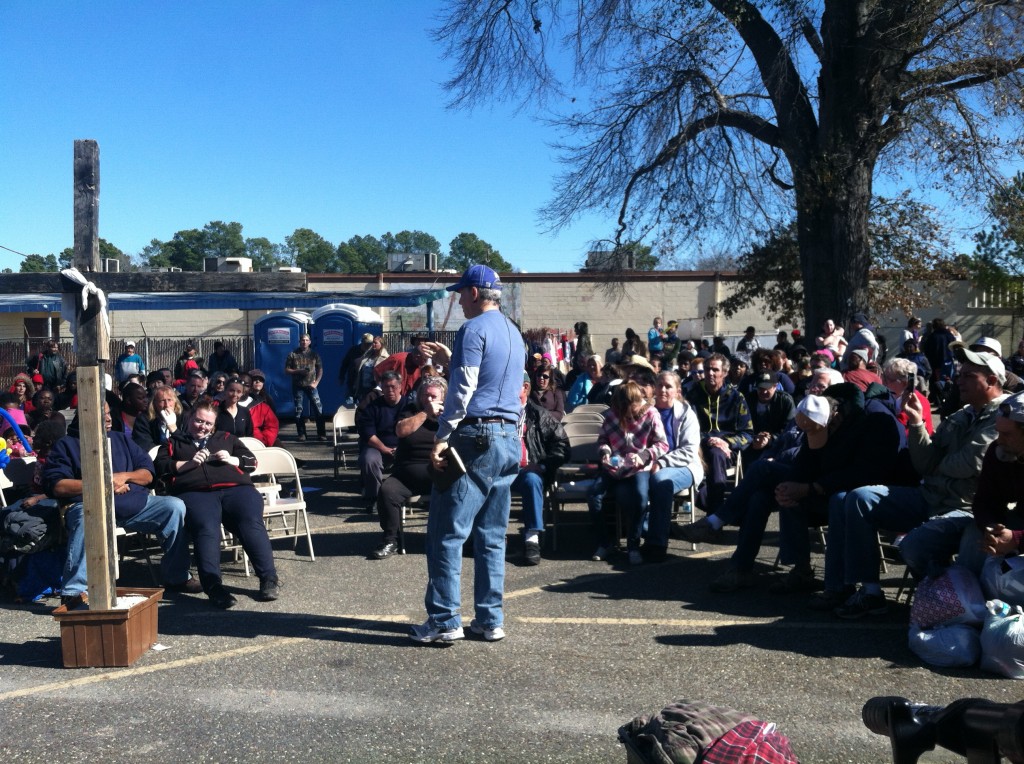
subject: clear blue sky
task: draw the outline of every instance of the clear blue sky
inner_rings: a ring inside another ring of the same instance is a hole
[[[217,0],[213,2],[45,2],[6,0],[0,5],[0,245],[25,253],[54,254],[73,244],[72,163],[74,139],[97,139],[101,159],[100,236],[133,255],[155,238],[167,240],[178,230],[200,228],[212,220],[239,221],[245,235],[280,242],[298,227],[309,227],[335,244],[354,236],[419,229],[434,235],[444,247],[461,231],[476,233],[516,266],[530,272],[576,270],[591,241],[613,231],[611,219],[589,217],[554,237],[542,231],[535,211],[550,198],[553,178],[560,168],[548,143],[557,137],[549,128],[501,106],[469,113],[448,111],[442,84],[450,70],[430,36],[441,3],[432,0],[312,1]],[[0,249],[0,268],[19,269],[20,257]]]

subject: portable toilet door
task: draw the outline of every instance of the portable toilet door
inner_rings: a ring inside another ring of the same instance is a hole
[[[331,416],[351,394],[347,381],[340,374],[342,361],[352,347],[361,343],[361,336],[365,333],[381,335],[383,323],[381,316],[369,308],[341,303],[334,303],[316,309],[312,314],[313,323],[312,334],[313,345],[321,357],[324,367],[324,376],[319,391],[326,416]]]
[[[255,364],[265,374],[266,382],[265,388],[268,395],[273,399],[279,417],[287,417],[294,414],[291,377],[285,373],[285,366],[288,355],[298,347],[299,339],[302,334],[310,332],[311,316],[303,312],[280,311],[270,313],[257,319],[254,324]],[[308,403],[304,403],[303,415],[309,416]]]

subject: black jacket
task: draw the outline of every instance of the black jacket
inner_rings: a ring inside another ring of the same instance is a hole
[[[170,494],[178,494],[190,491],[207,491],[239,485],[253,485],[249,475],[257,466],[257,459],[239,439],[227,432],[216,432],[207,440],[206,447],[211,453],[224,450],[239,458],[240,465],[236,466],[221,462],[207,461],[198,467],[179,474],[175,463],[192,459],[200,449],[190,435],[179,429],[171,437],[168,442],[160,447],[155,463],[158,477],[167,485]]]
[[[548,411],[532,401],[528,400],[524,412],[526,426],[524,436],[529,464],[543,467],[545,483],[550,483],[554,481],[558,468],[569,460],[570,450],[569,440],[561,423],[554,419]]]
[[[759,403],[756,389],[747,396],[748,405],[753,425],[753,433],[767,432],[773,435],[779,435],[795,417],[795,405],[791,396],[784,391],[777,390],[768,404],[766,412],[760,414],[758,408]]]

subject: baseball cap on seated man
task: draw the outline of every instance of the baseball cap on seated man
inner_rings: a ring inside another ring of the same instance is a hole
[[[777,386],[777,379],[773,373],[765,371],[758,374],[756,378],[756,384],[758,388],[773,388]]]
[[[998,410],[1000,415],[1006,417],[1015,422],[1020,423],[1024,423],[1024,393],[1018,393],[1005,399],[999,406]]]
[[[996,376],[1001,384],[1006,383],[1006,371],[1002,358],[987,351],[977,352],[969,348],[965,343],[957,341],[949,344],[949,347],[957,361],[987,368],[990,372]]]
[[[977,352],[988,352],[993,353],[1002,358],[1002,352],[1001,343],[996,339],[988,337],[982,337],[977,341],[969,345],[970,349]]]
[[[455,284],[447,287],[447,291],[454,292],[470,287],[501,290],[502,284],[497,273],[486,265],[480,264],[473,264],[462,275],[459,281]]]

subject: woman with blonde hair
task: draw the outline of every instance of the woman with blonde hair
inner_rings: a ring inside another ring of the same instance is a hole
[[[643,563],[640,546],[644,514],[647,508],[650,477],[656,461],[669,450],[661,415],[645,398],[642,388],[636,382],[628,381],[616,387],[598,437],[600,461],[600,473],[588,496],[588,502],[593,530],[597,547],[591,559],[595,561],[606,560],[611,546],[607,531],[607,522],[603,512],[604,495],[613,490],[616,504],[628,517],[627,546],[630,565]]]
[[[179,398],[172,387],[163,386],[155,389],[148,409],[149,431],[152,444],[158,446],[166,442],[180,427],[184,411]],[[133,440],[138,441],[133,431]]]

